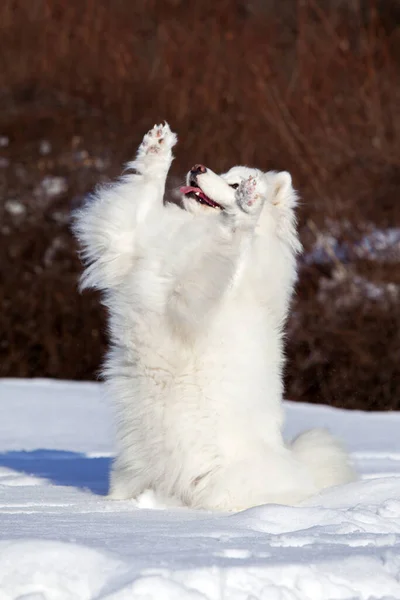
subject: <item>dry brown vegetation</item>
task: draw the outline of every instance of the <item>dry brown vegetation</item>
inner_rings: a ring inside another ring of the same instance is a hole
[[[400,236],[396,237],[400,227],[400,2],[396,0],[285,0],[163,0],[101,0],[30,0],[3,0],[0,6],[0,187],[1,198],[0,293],[0,375],[5,376],[45,376],[81,379],[95,377],[105,348],[104,319],[96,295],[80,296],[75,288],[80,269],[68,222],[69,213],[95,184],[119,173],[122,162],[130,158],[142,134],[155,122],[166,118],[181,136],[172,175],[179,178],[194,162],[204,162],[217,171],[239,163],[290,171],[301,194],[300,229],[306,253],[301,261],[298,291],[288,325],[287,395],[294,399],[362,409],[400,409]]]

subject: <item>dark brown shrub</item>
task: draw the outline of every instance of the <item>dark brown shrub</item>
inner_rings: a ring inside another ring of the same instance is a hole
[[[155,122],[166,118],[181,137],[172,174],[179,177],[195,162],[203,162],[220,171],[240,162],[290,171],[301,194],[300,229],[306,252],[300,264],[300,282],[288,328],[287,390],[292,399],[368,409],[400,408],[399,250],[400,126],[400,16],[397,1],[307,0],[254,0],[186,1],[72,0],[68,3],[55,0],[4,0],[0,7],[0,134],[4,140],[0,162],[0,190],[2,198],[0,261],[0,375],[92,378],[98,370],[105,345],[104,320],[95,295],[79,296],[75,287],[80,268],[69,229],[68,214],[94,185],[121,171],[121,163],[130,157],[144,132]]]

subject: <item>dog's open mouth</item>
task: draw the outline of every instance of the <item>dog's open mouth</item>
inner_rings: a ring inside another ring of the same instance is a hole
[[[193,198],[194,199],[201,204],[204,204],[214,208],[218,208],[222,210],[224,208],[216,202],[210,198],[202,191],[200,187],[197,186],[191,182],[191,185],[181,187],[180,192],[189,198]]]

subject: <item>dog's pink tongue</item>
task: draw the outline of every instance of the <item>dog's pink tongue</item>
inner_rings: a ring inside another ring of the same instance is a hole
[[[192,186],[183,186],[180,188],[180,192],[185,195],[191,192],[197,193],[201,192],[200,188]]]

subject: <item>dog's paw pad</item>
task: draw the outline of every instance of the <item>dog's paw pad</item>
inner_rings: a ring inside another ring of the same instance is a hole
[[[258,208],[261,203],[262,199],[262,195],[260,192],[259,178],[256,176],[251,176],[247,179],[242,181],[237,189],[236,194],[237,201],[241,209],[245,212],[255,212]]]
[[[177,137],[175,133],[171,132],[169,125],[165,123],[163,124],[155,125],[144,137],[140,150],[145,154],[161,154],[169,152],[176,143],[177,141]]]

